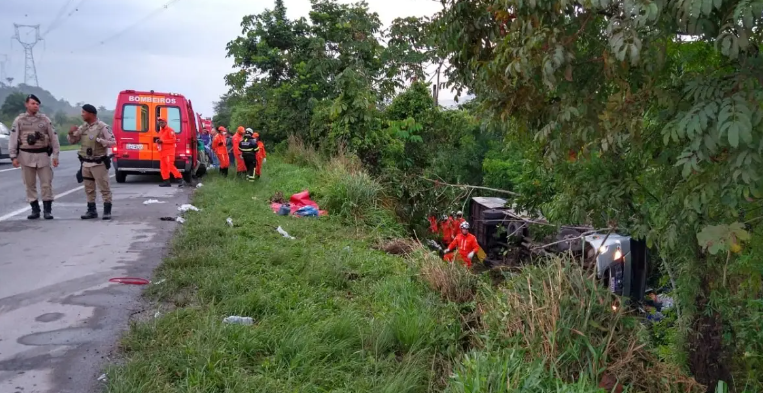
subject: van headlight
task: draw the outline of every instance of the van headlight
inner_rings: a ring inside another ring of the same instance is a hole
[[[599,248],[599,253],[601,254],[605,254],[608,250],[608,246],[604,245]]]
[[[618,260],[622,258],[622,252],[619,248],[615,251],[614,256],[614,260]]]

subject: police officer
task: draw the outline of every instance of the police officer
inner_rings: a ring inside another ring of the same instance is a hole
[[[238,145],[238,150],[240,150],[246,169],[246,179],[251,182],[255,181],[255,176],[254,172],[257,164],[257,156],[259,149],[257,141],[253,136],[253,132],[252,129],[246,129],[243,137]]]
[[[67,136],[69,143],[74,144],[80,143],[81,145],[78,155],[81,165],[82,177],[87,200],[87,211],[80,219],[94,219],[98,217],[96,206],[96,187],[100,189],[103,200],[103,220],[111,220],[112,196],[109,181],[109,173],[110,165],[109,148],[117,143],[109,126],[97,118],[97,110],[93,105],[87,104],[82,107],[81,116],[85,123],[79,127],[72,126]]]
[[[52,186],[53,174],[52,166],[57,167],[59,163],[59,156],[60,146],[57,134],[54,129],[50,120],[46,115],[39,113],[40,101],[35,95],[28,95],[25,104],[27,112],[18,116],[13,122],[9,144],[10,157],[15,168],[21,167],[23,180],[26,190],[27,200],[30,204],[32,211],[27,219],[38,219],[40,215],[40,207],[37,192],[37,179],[39,178],[44,210],[44,219],[53,219],[52,212],[52,203],[54,199]]]

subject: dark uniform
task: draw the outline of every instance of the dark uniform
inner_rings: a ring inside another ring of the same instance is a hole
[[[103,201],[103,219],[108,221],[111,217],[112,203],[112,195],[109,182],[109,171],[110,167],[109,148],[117,143],[109,126],[102,121],[96,119],[94,122],[81,125],[72,133],[67,136],[69,143],[73,144],[80,143],[81,145],[78,155],[81,165],[81,169],[87,201],[87,212],[80,217],[84,219],[93,219],[98,217],[96,206],[96,189],[100,189]],[[84,105],[82,110],[97,115],[96,108],[91,105]]]
[[[254,172],[257,164],[257,154],[259,150],[258,142],[252,135],[251,131],[247,130],[244,135],[238,146],[241,152],[244,163],[246,167],[246,179],[251,182],[255,182],[255,176]]]
[[[21,168],[23,180],[26,190],[26,198],[32,209],[32,213],[26,218],[35,219],[40,218],[40,209],[37,192],[37,181],[39,177],[45,219],[53,219],[52,212],[52,204],[54,197],[52,186],[53,172],[51,165],[51,159],[57,164],[60,148],[58,137],[49,118],[45,115],[38,112],[34,114],[27,112],[20,115],[13,121],[9,143],[9,154],[11,159],[17,161]],[[26,101],[35,100],[39,105],[40,101],[34,95],[30,95]]]

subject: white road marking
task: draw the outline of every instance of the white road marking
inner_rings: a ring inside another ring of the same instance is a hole
[[[29,207],[22,208],[2,216],[0,216],[0,222],[5,221],[16,216],[25,212],[29,211]],[[78,191],[84,189],[84,185],[69,190],[54,196],[54,199],[58,199]],[[110,178],[116,176],[113,174],[108,177]]]
[[[21,168],[9,168],[11,169],[6,169],[0,170],[0,173],[19,169]]]

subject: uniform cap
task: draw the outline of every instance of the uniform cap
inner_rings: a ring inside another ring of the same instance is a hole
[[[218,131],[225,131],[225,127],[223,126],[219,126],[218,129]]]
[[[160,117],[156,120],[159,121],[167,121],[162,117]]]
[[[245,131],[243,126],[238,126],[237,128],[237,132],[239,132],[240,133]]]
[[[38,104],[41,104],[41,102],[38,97],[33,94],[29,94],[26,98],[25,102],[27,102],[31,99],[35,100]]]
[[[82,110],[88,113],[95,114],[97,114],[97,110],[93,105],[89,104],[86,104],[82,106]]]
[[[253,133],[253,137],[255,138],[259,138],[260,137],[259,133],[255,133],[257,132]]]

